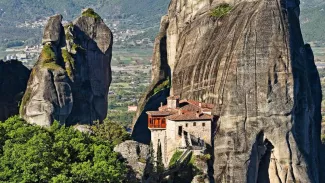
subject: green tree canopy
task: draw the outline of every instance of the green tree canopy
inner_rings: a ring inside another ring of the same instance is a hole
[[[124,128],[120,125],[118,123],[112,122],[106,119],[105,121],[104,119],[104,123],[101,124],[97,122],[96,125],[93,126],[92,129],[96,137],[100,138],[101,140],[110,141],[114,146],[119,144],[123,142],[124,141],[131,139],[130,134],[128,134]]]
[[[28,124],[18,117],[13,117],[0,124],[0,182],[53,182],[57,183],[74,182],[122,182],[125,178],[127,170],[125,163],[119,160],[118,154],[113,151],[113,146],[111,141],[106,141],[91,135],[82,133],[70,127],[60,126],[56,121],[51,128],[47,129]]]

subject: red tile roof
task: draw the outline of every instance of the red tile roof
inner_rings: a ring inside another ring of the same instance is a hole
[[[204,120],[211,120],[212,118],[212,116],[207,114],[201,114],[200,113],[199,118],[196,113],[191,112],[191,113],[180,114],[176,114],[166,117],[168,120],[177,121],[188,121],[199,120],[197,121]]]
[[[176,113],[168,111],[148,111],[146,112],[148,115],[155,116],[168,116]]]
[[[180,110],[185,111],[190,111],[195,112],[200,111],[201,108],[198,106],[191,104],[187,104],[189,105],[186,105],[180,108]]]
[[[147,114],[153,116],[167,116],[166,118],[170,120],[178,121],[197,120],[211,120],[213,116],[206,114],[201,114],[198,118],[196,113],[199,112],[210,112],[214,108],[214,104],[204,103],[192,100],[180,100],[179,103],[179,107],[177,108],[170,108],[166,105],[159,107],[159,111],[148,111]],[[172,96],[167,99],[179,99],[179,97],[177,96]]]

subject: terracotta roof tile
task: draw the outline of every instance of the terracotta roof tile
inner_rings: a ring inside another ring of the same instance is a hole
[[[207,114],[201,114],[199,115],[201,116],[197,117],[196,113],[191,112],[191,113],[180,114],[176,114],[166,117],[168,120],[177,121],[185,121],[202,120],[211,120],[212,118],[212,116]]]
[[[192,104],[187,104],[189,105],[186,105],[180,108],[182,111],[190,111],[195,112],[200,111],[200,107],[197,106]]]
[[[148,115],[155,116],[168,116],[174,114],[174,112],[166,111],[148,111],[146,112]]]

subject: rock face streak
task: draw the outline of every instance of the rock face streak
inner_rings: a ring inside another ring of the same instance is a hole
[[[83,14],[72,23],[67,24],[63,27],[61,23],[62,19],[62,15],[57,15],[50,18],[48,23],[45,28],[42,42],[44,47],[38,61],[33,69],[29,80],[27,89],[23,99],[20,111],[21,116],[28,122],[44,126],[50,126],[54,120],[58,120],[62,124],[72,125],[73,124],[91,124],[96,120],[103,120],[107,114],[107,95],[111,79],[111,70],[110,65],[112,53],[112,33],[99,16],[90,9],[86,9]]]
[[[214,182],[242,183],[269,182],[271,183],[308,182],[316,183],[323,182],[319,169],[320,157],[319,152],[321,115],[320,111],[321,97],[321,90],[319,78],[314,62],[313,54],[309,45],[304,45],[301,33],[299,19],[299,0],[190,0],[186,1],[172,0],[169,7],[168,16],[163,18],[168,20],[168,26],[164,32],[167,37],[167,61],[171,71],[172,86],[171,93],[186,98],[217,104],[213,114],[218,116],[213,133],[214,139]],[[227,15],[220,17],[213,17],[210,12],[222,3],[229,3],[233,8]],[[160,52],[156,48],[155,53]]]

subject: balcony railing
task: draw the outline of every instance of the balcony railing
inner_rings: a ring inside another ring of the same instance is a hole
[[[161,128],[165,129],[166,127],[166,119],[164,118],[148,118],[148,128]]]

